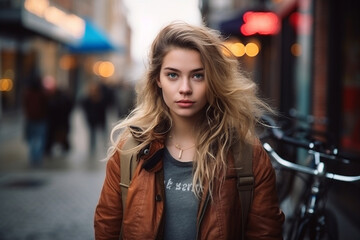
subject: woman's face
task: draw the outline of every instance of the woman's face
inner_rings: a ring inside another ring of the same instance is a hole
[[[199,115],[200,111],[203,109],[207,102],[206,94],[207,86],[205,79],[205,70],[200,58],[199,52],[192,50],[180,48],[174,48],[165,55],[161,69],[159,79],[157,83],[162,90],[163,99],[170,110],[171,115],[174,119],[181,118],[189,118],[196,119]]]

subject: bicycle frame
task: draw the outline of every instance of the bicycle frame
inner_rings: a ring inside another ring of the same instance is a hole
[[[309,194],[305,194],[301,202],[300,210],[295,214],[298,214],[296,222],[291,226],[288,238],[290,240],[304,239],[305,235],[308,233],[312,237],[309,239],[322,239],[323,234],[332,234],[325,231],[325,226],[327,221],[337,221],[334,219],[327,219],[332,217],[330,213],[327,213],[324,206],[319,207],[323,200],[324,188],[324,182],[326,179],[330,179],[347,182],[358,181],[360,180],[360,176],[347,176],[326,172],[325,162],[321,161],[322,157],[331,159],[334,157],[311,149],[308,151],[313,157],[315,167],[313,168],[288,161],[280,157],[270,145],[271,144],[265,142],[263,145],[264,149],[269,153],[270,157],[278,163],[283,168],[294,170],[295,172],[304,173],[312,177],[311,186]],[[332,229],[335,233],[333,234],[337,234],[337,230]],[[333,236],[335,240],[338,236]],[[312,147],[310,143],[308,147]]]
[[[289,233],[290,237],[287,239],[296,239],[294,240],[304,239],[307,230],[311,229],[314,231],[309,233],[311,235],[311,239],[320,239],[324,235],[325,225],[325,217],[322,213],[325,209],[319,209],[319,205],[322,201],[322,197],[324,193],[322,184],[323,184],[325,174],[325,164],[320,161],[320,155],[316,153],[312,156],[314,157],[314,162],[316,167],[317,175],[314,175],[311,182],[311,186],[310,190],[308,194],[304,194],[303,200],[303,204],[300,208],[300,214],[299,212],[300,220],[291,226],[294,226]]]

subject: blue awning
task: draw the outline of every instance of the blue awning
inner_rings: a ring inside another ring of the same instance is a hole
[[[85,20],[85,29],[83,37],[77,42],[73,44],[68,46],[69,51],[72,53],[99,53],[115,51],[119,51],[122,50],[112,44],[110,40],[106,34],[100,29],[94,25],[91,21],[87,20]]]

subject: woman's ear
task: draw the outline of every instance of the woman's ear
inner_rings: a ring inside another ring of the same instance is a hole
[[[162,88],[161,83],[159,77],[156,81],[159,88]]]

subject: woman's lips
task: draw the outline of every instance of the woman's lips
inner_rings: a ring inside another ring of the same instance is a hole
[[[191,107],[195,102],[187,100],[181,100],[176,102],[178,106],[185,108]]]

